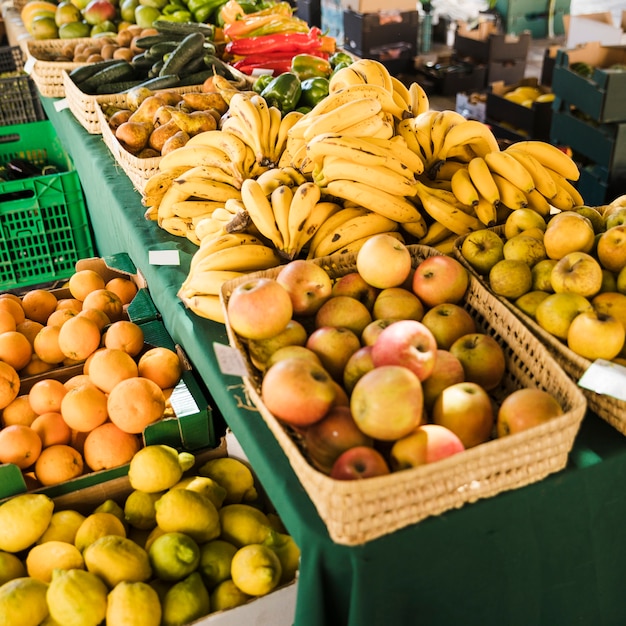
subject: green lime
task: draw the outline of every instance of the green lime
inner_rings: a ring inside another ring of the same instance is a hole
[[[178,532],[170,532],[157,537],[150,546],[148,553],[154,573],[159,579],[167,581],[180,581],[197,569],[200,561],[200,549],[197,543],[186,534]]]

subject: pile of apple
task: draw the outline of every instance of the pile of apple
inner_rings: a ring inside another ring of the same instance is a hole
[[[515,210],[507,218],[500,234],[488,229],[473,232],[466,236],[458,249],[465,260],[475,271],[484,276],[493,292],[509,301],[538,324],[541,329],[559,340],[576,354],[589,360],[606,359],[626,366],[626,196],[620,196],[607,205],[599,207],[581,206],[549,216],[548,220],[529,208]]]
[[[297,259],[281,267],[273,277],[257,274],[235,284],[226,301],[227,323],[245,347],[250,361],[259,372],[262,403],[297,440],[312,466],[335,479],[346,480],[376,476],[437,461],[494,438],[519,432],[564,413],[558,401],[544,390],[529,388],[505,391],[503,382],[507,367],[502,346],[490,335],[481,331],[463,303],[469,284],[469,272],[456,258],[440,255],[427,257],[414,267],[411,251],[401,242],[385,234],[371,237],[357,253],[355,269],[334,279],[319,262]]]

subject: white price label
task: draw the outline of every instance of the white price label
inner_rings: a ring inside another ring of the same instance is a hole
[[[220,370],[223,374],[243,377],[248,376],[248,371],[244,360],[240,353],[235,349],[229,346],[215,342],[214,343],[214,348]]]
[[[626,401],[626,367],[603,359],[595,360],[578,381],[579,386],[597,393],[610,396],[622,401]]]
[[[178,250],[151,250],[149,253],[149,263],[152,265],[165,265],[176,266],[180,265],[180,255]]]

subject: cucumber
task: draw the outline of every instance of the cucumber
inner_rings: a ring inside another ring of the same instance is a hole
[[[73,69],[69,72],[69,76],[75,84],[80,85],[81,82],[92,76],[97,72],[104,68],[117,64],[120,61],[117,59],[107,59],[99,62],[83,65]]]
[[[158,58],[162,59],[164,55],[171,52],[175,50],[179,44],[179,42],[168,41],[155,44],[148,49],[149,56]]]
[[[131,63],[137,70],[142,71],[149,69],[153,65],[155,61],[147,55],[147,51],[134,56]]]
[[[152,46],[162,43],[176,43],[182,40],[185,35],[179,34],[158,34],[156,35],[148,35],[138,38],[135,42],[136,47],[143,49],[148,49]]]
[[[202,57],[205,39],[203,35],[197,31],[186,36],[179,44],[175,50],[171,52],[164,65],[161,71],[161,75],[175,74],[179,74],[186,66],[189,63],[198,56]]]
[[[153,65],[148,72],[148,78],[154,78],[158,76],[162,68],[164,63],[163,59],[159,59],[161,60],[156,61]]]
[[[135,79],[137,80],[122,81],[110,83],[104,83],[99,85],[96,90],[96,94],[100,95],[109,94],[117,94],[125,92],[140,84],[144,79]]]
[[[215,25],[196,22],[172,22],[165,20],[158,20],[158,19],[153,22],[152,27],[163,34],[177,34],[185,36],[194,33],[199,33],[203,35],[208,39],[213,39],[215,30]]]
[[[179,73],[179,75],[181,78],[190,74],[196,73],[196,72],[207,69],[206,65],[205,65],[203,56],[199,55],[191,59],[184,67]]]
[[[181,86],[179,75],[175,75],[164,75],[142,81],[134,87],[146,87],[151,90],[166,89]]]
[[[135,69],[132,64],[124,60],[120,60],[117,64],[111,65],[98,71],[80,84],[81,91],[88,93],[92,92],[96,92],[99,85],[107,83],[111,83],[135,79]]]
[[[190,74],[186,75],[180,78],[178,86],[201,85],[204,81],[213,76],[214,76],[215,72],[211,69],[207,69]]]

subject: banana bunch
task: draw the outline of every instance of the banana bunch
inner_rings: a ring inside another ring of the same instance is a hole
[[[269,106],[263,97],[253,92],[240,92],[233,95],[230,99],[228,112],[222,119],[220,126],[222,132],[236,136],[249,148],[254,158],[251,163],[246,164],[249,177],[255,177],[269,167],[273,167],[278,163],[286,145],[289,130],[303,117],[303,113],[296,111],[290,112],[283,116],[277,107]]]

